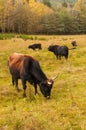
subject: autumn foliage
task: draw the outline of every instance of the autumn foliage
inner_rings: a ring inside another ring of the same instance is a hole
[[[86,33],[86,16],[85,14],[86,10],[86,6],[82,0],[78,0],[78,2],[74,4],[73,8],[72,6],[71,8],[67,3],[63,3],[63,4],[56,8],[55,8],[51,6],[50,7],[44,4],[45,3],[38,2],[34,0],[1,0],[0,3],[0,32],[13,32],[17,33],[36,34],[75,34]]]

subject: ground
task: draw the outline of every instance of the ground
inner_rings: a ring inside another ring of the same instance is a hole
[[[24,40],[20,38],[13,38],[6,40],[0,40],[0,74],[0,130],[86,130],[86,76],[86,35],[71,35],[67,36],[36,36],[36,39],[30,40],[31,39],[25,40]],[[13,86],[11,82],[11,76],[9,72],[8,65],[8,60],[9,56],[14,52],[17,52],[31,55],[32,56],[39,61],[41,67],[44,72],[47,76],[48,78],[52,78],[54,76],[58,74],[58,78],[55,80],[54,85],[51,92],[51,98],[50,100],[46,100],[41,93],[38,86],[39,95],[34,96],[34,88],[28,82],[27,84],[28,88],[27,89],[27,98],[23,98],[22,95],[23,91],[21,81],[19,81],[19,86],[21,90],[19,94]],[[49,45],[53,44],[66,45],[70,48],[72,48],[71,41],[74,41],[72,40],[76,40],[77,44],[78,45],[76,49],[72,50],[69,51],[69,57],[67,61],[63,57],[62,60],[57,60],[54,54],[53,53],[48,51],[47,49]],[[42,45],[42,50],[32,51],[34,50],[28,49],[28,45],[32,44],[33,43],[41,43]]]

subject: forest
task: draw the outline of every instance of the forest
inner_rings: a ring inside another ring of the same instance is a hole
[[[10,33],[35,34],[59,34],[86,34],[86,1],[82,0],[71,0],[71,3],[70,0],[63,0],[65,1],[59,0],[57,3],[56,0],[16,0],[1,0],[0,3],[0,32],[3,33]]]

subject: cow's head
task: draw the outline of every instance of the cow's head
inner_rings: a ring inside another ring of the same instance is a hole
[[[39,84],[40,88],[41,91],[44,96],[44,97],[49,98],[50,98],[50,95],[53,84],[54,83],[53,80],[47,80],[43,82],[42,82]]]
[[[53,53],[53,46],[49,46],[48,49],[48,51],[52,51]]]
[[[54,80],[55,80],[57,76],[54,77],[54,78],[46,80],[47,81],[42,82],[39,84],[40,88],[41,91],[44,96],[44,97],[49,98],[50,98],[51,90],[53,86]]]
[[[59,45],[51,45],[48,47],[48,51],[55,52],[55,49],[59,47]]]
[[[32,45],[29,45],[28,48],[32,48]]]

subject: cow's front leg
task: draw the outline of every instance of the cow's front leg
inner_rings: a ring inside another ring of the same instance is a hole
[[[35,83],[34,82],[35,94],[35,95],[38,94],[37,88],[37,84]]]
[[[38,92],[37,91],[37,85],[34,85],[35,89],[35,96]]]
[[[23,95],[24,99],[26,96],[26,90],[27,86],[26,85],[26,80],[22,79],[23,91],[24,89]]]
[[[58,55],[56,55],[57,61],[58,59]]]

